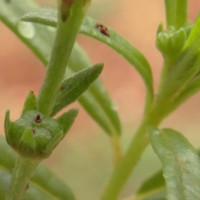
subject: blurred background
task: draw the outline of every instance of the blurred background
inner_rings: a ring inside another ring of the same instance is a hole
[[[92,120],[81,107],[80,112],[77,119],[67,137],[61,144],[46,163],[53,171],[71,186],[75,193],[78,200],[94,200],[98,198],[111,171],[112,167],[112,155],[108,138],[104,133]],[[105,24],[111,27],[133,44],[146,56],[152,67],[154,78],[155,88],[157,84],[162,64],[162,59],[160,53],[156,50],[155,43],[155,36],[157,27],[160,22],[164,22],[164,1],[156,0],[152,1],[142,0],[93,0],[93,4],[90,10],[89,14]],[[132,66],[119,55],[106,46],[90,38],[80,35],[78,39],[79,43],[87,52],[93,63],[103,62],[105,65],[101,78],[107,89],[117,105],[123,128],[122,145],[125,150],[130,140],[142,117],[144,98],[144,86],[142,80]],[[3,126],[4,114],[7,109],[11,109],[11,117],[13,120],[19,117],[24,100],[29,91],[34,90],[37,94],[44,75],[44,67],[25,45],[17,39],[15,35],[0,22],[0,97],[0,132],[4,135]],[[197,94],[184,104],[174,113],[167,118],[162,125],[164,127],[171,127],[183,133],[195,147],[200,147],[200,94]],[[124,191],[122,196],[127,196],[132,194],[144,178],[150,175],[156,170],[160,168],[160,164],[150,147],[148,147],[136,170],[133,174]],[[200,9],[200,1],[189,0],[189,16],[191,20],[194,20]],[[55,0],[38,0],[38,3],[45,6],[55,6]],[[73,106],[80,107],[77,103]]]

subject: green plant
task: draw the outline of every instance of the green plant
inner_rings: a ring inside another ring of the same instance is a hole
[[[200,159],[196,150],[180,133],[171,129],[158,129],[161,122],[179,106],[191,96],[200,90],[200,81],[199,77],[200,65],[199,39],[200,27],[200,16],[194,23],[188,22],[187,9],[187,0],[165,0],[166,16],[167,25],[166,29],[159,25],[156,38],[156,44],[163,57],[163,68],[158,89],[154,92],[151,68],[145,57],[134,47],[110,28],[106,27],[90,17],[85,17],[91,0],[59,0],[57,10],[50,8],[41,8],[31,0],[24,1],[22,6],[19,0],[11,1],[2,0],[0,4],[0,18],[37,56],[47,66],[46,75],[38,96],[31,92],[27,96],[20,118],[15,121],[11,121],[9,111],[5,115],[5,128],[6,140],[1,136],[0,150],[5,153],[0,158],[1,169],[0,174],[0,199],[14,200],[27,199],[56,199],[71,200],[75,198],[72,192],[67,186],[40,163],[43,159],[47,158],[58,144],[65,136],[74,121],[78,110],[72,109],[57,118],[53,117],[62,109],[77,99],[98,124],[102,127],[112,141],[112,147],[114,154],[114,170],[100,199],[105,200],[118,200],[119,195],[147,145],[151,143],[163,166],[162,170],[146,180],[131,199],[141,199],[198,200],[200,195]],[[146,100],[143,119],[130,144],[127,151],[123,154],[121,150],[120,140],[121,130],[120,120],[111,100],[101,82],[97,79],[102,69],[102,64],[87,68],[91,63],[79,45],[75,43],[78,32],[94,38],[106,44],[119,53],[137,70],[143,79],[146,87]],[[45,26],[51,26],[56,28],[56,35],[49,30],[47,35]],[[29,23],[29,30],[23,30],[24,23]],[[34,29],[34,36],[29,34]],[[55,37],[54,45],[51,43]],[[65,71],[67,65],[69,70]],[[52,46],[51,55],[49,52]],[[13,148],[10,148],[7,143]]]

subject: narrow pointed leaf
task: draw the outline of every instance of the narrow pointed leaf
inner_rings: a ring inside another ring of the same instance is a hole
[[[98,64],[93,67],[86,69],[74,74],[62,82],[61,86],[56,99],[56,102],[51,115],[53,116],[54,115],[62,109],[68,105],[76,100],[90,85],[100,74],[103,68],[103,66],[102,64]]]
[[[61,125],[63,128],[64,135],[66,134],[71,127],[78,113],[78,110],[76,109],[72,109],[70,110],[67,112],[66,112],[60,116],[57,120]]]
[[[123,56],[129,63],[133,65],[140,74],[144,80],[145,83],[149,94],[153,96],[152,75],[151,71],[150,66],[145,57],[134,47],[126,40],[115,32],[115,31],[110,28],[104,26],[104,25],[100,24],[95,20],[89,17],[86,17],[80,29],[80,33],[87,35],[96,39],[106,44],[112,48],[117,52]],[[32,22],[43,24],[50,26],[54,26],[55,27],[57,23],[57,15],[55,11],[54,11],[50,8],[44,8],[46,9],[42,9],[34,11],[23,16],[22,19],[23,21]]]
[[[97,79],[89,88],[85,96],[78,99],[80,103],[87,111],[100,125],[105,130],[105,125],[110,129],[114,129],[112,134],[118,134],[118,136],[121,132],[121,125],[116,106],[110,97],[108,93],[103,85],[99,79]],[[75,43],[75,47],[73,50],[70,61],[69,62],[69,66],[76,72],[82,70],[87,67],[92,65],[88,57],[84,51],[76,44]],[[93,101],[92,99],[92,105],[95,106],[94,109],[88,107],[90,101],[91,102],[92,97]],[[100,122],[105,121],[104,125]],[[87,96],[89,102],[85,102],[87,101]],[[101,115],[97,114],[101,112]]]
[[[200,160],[197,152],[188,141],[188,140],[179,133],[171,129],[158,130],[156,129],[150,129],[150,139],[154,150],[162,162],[163,168],[164,177],[166,182],[167,198],[171,200],[171,199],[176,200],[198,200],[200,196]]]
[[[100,109],[100,107],[95,98],[87,91],[84,94],[79,97],[79,101],[82,106],[83,104],[85,108],[90,114],[94,119],[98,119],[98,121],[101,126],[107,134],[112,135],[114,133],[115,133],[110,123],[108,123],[109,121],[107,117],[102,109]]]
[[[33,134],[32,129],[25,129],[21,137],[19,143],[21,144],[19,145],[26,146],[27,146],[33,149],[35,149],[36,145],[35,143]],[[25,148],[24,151],[26,150]]]
[[[36,170],[31,180],[31,183],[33,183],[33,190],[40,188],[42,191],[42,193],[45,197],[45,193],[50,195],[47,195],[53,198],[51,199],[68,200],[74,200],[74,198],[73,194],[68,186],[54,175],[53,173],[44,166],[43,165],[39,165],[36,169]],[[3,168],[10,173],[11,173],[14,167],[15,161],[17,160],[18,156],[6,142],[5,138],[1,136],[0,137],[0,152],[4,152],[0,154],[0,171],[2,167]],[[33,191],[30,193],[37,193],[35,194],[28,194],[28,198],[27,196],[26,200],[32,199],[35,200],[38,198],[30,198],[31,195],[36,196],[38,191],[35,192]],[[1,196],[1,190],[2,188],[0,186],[0,198]],[[0,178],[0,182],[4,180]],[[5,177],[7,181],[6,175],[7,176],[5,173]],[[4,187],[6,183],[4,181]],[[32,184],[29,186],[32,187]],[[35,185],[37,186],[35,189]],[[47,199],[49,198],[45,198],[43,199]],[[41,197],[40,199],[43,200]]]
[[[11,3],[6,3],[6,1],[0,1],[0,20],[14,32],[36,55],[45,65],[48,63],[48,60],[55,35],[55,30],[50,27],[43,26],[36,24],[19,22],[20,17],[26,13],[34,10],[39,7],[36,3],[31,0],[27,0],[22,2],[21,4],[21,0],[16,0]],[[93,96],[95,101],[98,106],[99,112],[104,113],[103,115],[96,115],[89,113],[92,109],[88,109],[87,96],[83,97],[84,101],[80,102],[84,108],[93,118],[98,124],[102,127],[101,121],[104,121],[109,129],[113,129],[118,134],[121,132],[119,118],[116,109],[113,109],[113,103],[105,90],[104,86],[99,80],[95,87],[95,90],[98,90],[99,95],[104,96],[104,102],[103,102],[97,98],[100,98],[91,92],[93,91],[89,91],[90,96]],[[86,61],[79,67],[86,68],[91,65],[90,61],[88,65],[88,58],[84,58],[86,54],[83,54],[83,50],[77,45],[75,45],[74,50],[72,54],[73,59],[71,59],[70,66],[77,62],[79,57]],[[108,110],[105,110],[105,105],[110,106]],[[80,70],[80,68],[75,70],[71,67],[72,71]],[[100,118],[103,117],[108,120],[107,123],[104,119]],[[96,109],[96,112],[98,112],[97,107],[92,110]],[[28,29],[28,34],[26,33]],[[106,129],[103,127],[104,131]],[[78,47],[78,51],[76,50]]]
[[[156,191],[161,188],[161,189],[164,188],[165,183],[164,181],[163,172],[161,171],[159,171],[154,174],[141,185],[137,192],[137,194],[140,194],[152,192],[153,190],[157,190]]]
[[[35,95],[32,90],[28,95],[25,101],[23,108],[22,115],[27,111],[30,110],[37,110],[37,100]]]
[[[135,199],[138,200],[164,200],[165,198],[165,183],[163,175],[163,172],[160,170],[154,174],[142,183],[142,184],[137,191],[137,193],[135,195]]]
[[[51,46],[52,46],[55,34],[55,33],[51,31],[47,34],[48,28],[47,30],[47,27],[38,26],[36,23],[35,25],[30,23],[26,24],[19,21],[19,19],[21,16],[29,11],[30,11],[40,7],[32,1],[31,0],[23,1],[23,5],[20,0],[15,0],[10,3],[6,3],[6,1],[0,1],[0,20],[14,32],[25,44],[31,48],[31,49],[38,57],[43,63],[47,63],[48,58],[50,53]]]
[[[187,48],[193,45],[198,42],[199,44],[200,40],[199,38],[200,32],[200,15],[199,15],[196,20],[194,24],[187,40],[185,44],[185,48]]]

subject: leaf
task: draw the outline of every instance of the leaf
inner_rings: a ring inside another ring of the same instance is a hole
[[[167,197],[171,200],[198,200],[200,196],[200,160],[198,154],[186,138],[185,138],[179,133],[171,129],[158,130],[152,128],[149,130],[150,134],[150,139],[154,150],[160,159],[162,163],[164,176],[166,183]]]
[[[200,39],[199,41],[200,29],[200,15],[199,15],[196,20],[193,26],[191,31],[190,32],[189,36],[185,44],[185,48],[186,48],[190,47],[196,43],[198,43],[199,45]]]
[[[0,1],[0,20],[10,28],[26,45],[30,47],[33,52],[34,52],[43,63],[47,63],[48,58],[49,56],[51,47],[53,43],[55,33],[49,31],[48,35],[47,33],[48,31],[47,27],[43,27],[39,25],[28,23],[29,24],[21,23],[19,20],[20,16],[21,16],[31,10],[33,10],[39,7],[39,6],[32,1],[23,1],[23,4],[19,1],[16,0],[9,3],[7,3],[3,0],[4,1]]]
[[[163,188],[165,183],[164,180],[163,173],[162,171],[158,171],[145,181],[140,187],[137,192],[137,194],[140,194],[152,192],[153,190],[157,190],[156,191],[161,188],[161,189]]]
[[[28,95],[24,103],[22,114],[23,115],[26,111],[31,110],[37,110],[37,100],[35,95],[33,91],[31,91]]]
[[[135,200],[164,200],[165,198],[165,183],[163,175],[163,172],[160,170],[154,174],[142,183],[142,184],[135,195]]]
[[[21,0],[17,0],[7,3],[3,0],[4,1],[0,1],[0,19],[7,26],[28,46],[45,65],[48,63],[48,59],[50,54],[50,50],[52,46],[54,40],[55,34],[55,30],[50,27],[43,26],[36,24],[29,23],[19,22],[19,18],[26,13],[39,7],[32,0],[28,0],[21,2]],[[84,108],[105,131],[104,125],[102,125],[101,121],[105,122],[107,127],[111,130],[114,130],[114,133],[121,134],[121,128],[119,119],[118,114],[112,101],[105,89],[102,83],[98,79],[98,82],[95,81],[95,86],[93,86],[98,96],[95,96],[91,90],[86,93],[90,94],[90,99],[92,95],[97,107],[88,109],[87,95],[85,96],[79,100],[79,101]],[[76,72],[91,65],[91,64],[87,57],[81,48],[76,44],[72,53],[71,58],[70,64],[72,71]],[[91,109],[94,113],[94,111],[103,113],[103,115],[95,115],[90,113]],[[31,28],[32,34],[25,34],[28,28],[28,30]],[[25,28],[25,33],[21,27],[21,26]],[[77,63],[79,63],[82,62],[81,65],[77,66]],[[103,99],[102,103],[102,99],[98,99],[100,95]],[[76,69],[72,68],[76,65]],[[108,121],[104,120],[107,119]],[[84,99],[84,101],[81,100]]]
[[[108,119],[106,115],[105,117],[104,111],[100,109],[100,107],[95,98],[87,91],[83,94],[83,95],[79,97],[79,102],[85,106],[86,110],[88,110],[90,114],[94,119],[98,119],[99,123],[103,129],[104,129],[107,134],[112,135],[114,133],[115,133],[110,124],[108,124]]]
[[[153,96],[152,75],[149,63],[148,62],[144,56],[134,47],[126,40],[115,32],[115,31],[110,28],[104,26],[104,25],[100,24],[95,20],[89,17],[86,17],[80,29],[80,33],[87,35],[96,39],[108,45],[109,46],[121,55],[132,65],[133,65],[143,78],[147,88],[149,95]],[[57,16],[56,11],[55,11],[50,8],[43,8],[41,9],[40,9],[24,15],[21,19],[21,20],[29,22],[33,22],[50,26],[52,26],[56,27],[57,21]]]
[[[82,95],[78,100],[80,104],[84,106],[84,107],[92,117],[93,118],[94,118],[108,134],[116,134],[120,135],[121,131],[121,125],[120,121],[115,104],[113,102],[105,88],[99,79],[97,79],[89,88],[84,96]],[[75,47],[73,50],[69,64],[73,70],[77,72],[78,71],[82,70],[87,67],[92,65],[90,61],[84,51],[76,44],[75,43]],[[91,104],[94,106],[90,108],[89,105],[91,101],[91,98],[93,103]],[[105,130],[114,130],[110,132],[108,132]],[[108,128],[108,129],[105,129],[105,125]],[[104,121],[103,125],[101,122],[103,122]],[[88,97],[88,101],[87,103],[87,99]]]
[[[69,110],[69,111],[62,114],[57,120],[62,127],[63,129],[64,134],[63,137],[65,136],[71,127],[74,122],[74,121],[78,114],[78,110],[76,109],[73,109]]]
[[[42,191],[43,195],[48,194],[54,199],[56,198],[60,200],[74,200],[74,197],[71,191],[68,186],[55,176],[52,172],[42,165],[39,165],[36,169],[35,173],[31,180],[31,184],[32,182],[34,187],[35,188],[31,189],[32,193],[36,193],[33,191],[39,187]],[[18,157],[18,156],[10,147],[6,142],[5,138],[1,136],[0,137],[0,152],[4,152],[0,154],[0,171],[2,167],[6,170],[4,175],[2,176],[6,179],[5,181],[9,182],[9,179],[8,181],[10,175],[6,172],[7,170],[10,174],[11,173],[14,167],[15,162]],[[1,182],[5,180],[0,178],[0,186],[2,184],[6,187],[5,182]],[[26,198],[26,200],[32,200],[30,199],[39,200],[36,198],[31,198]],[[0,189],[0,196],[1,198],[2,193],[1,186]],[[30,197],[30,195],[34,195],[35,196],[36,194],[29,194],[29,196]],[[0,172],[0,176],[1,178],[1,170]],[[47,199],[49,198],[45,198],[43,199]],[[42,198],[39,199],[43,200]]]
[[[68,105],[76,100],[90,85],[100,74],[103,68],[103,66],[102,64],[98,64],[93,67],[85,69],[79,72],[74,74],[68,78],[63,81],[62,83],[56,99],[56,102],[51,115],[53,116],[54,115],[62,109]]]

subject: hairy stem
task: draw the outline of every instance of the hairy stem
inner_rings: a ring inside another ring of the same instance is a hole
[[[70,4],[67,8],[68,1],[62,0],[62,3],[58,6],[59,10],[58,15],[58,19],[57,32],[53,49],[52,51],[45,78],[41,87],[40,92],[38,98],[38,103],[39,111],[46,115],[50,115],[52,111],[53,107],[55,103],[56,97],[58,91],[62,80],[63,80],[67,64],[79,30],[80,26],[85,15],[87,10],[88,4],[91,0],[80,0],[70,1],[69,0]]]
[[[35,169],[37,166],[39,162],[40,161],[28,159],[22,158],[20,156],[16,162],[14,172],[13,172],[11,181],[10,188],[9,192],[7,196],[7,200],[19,200],[23,199],[23,195],[28,187],[28,184],[29,180],[33,174]]]

